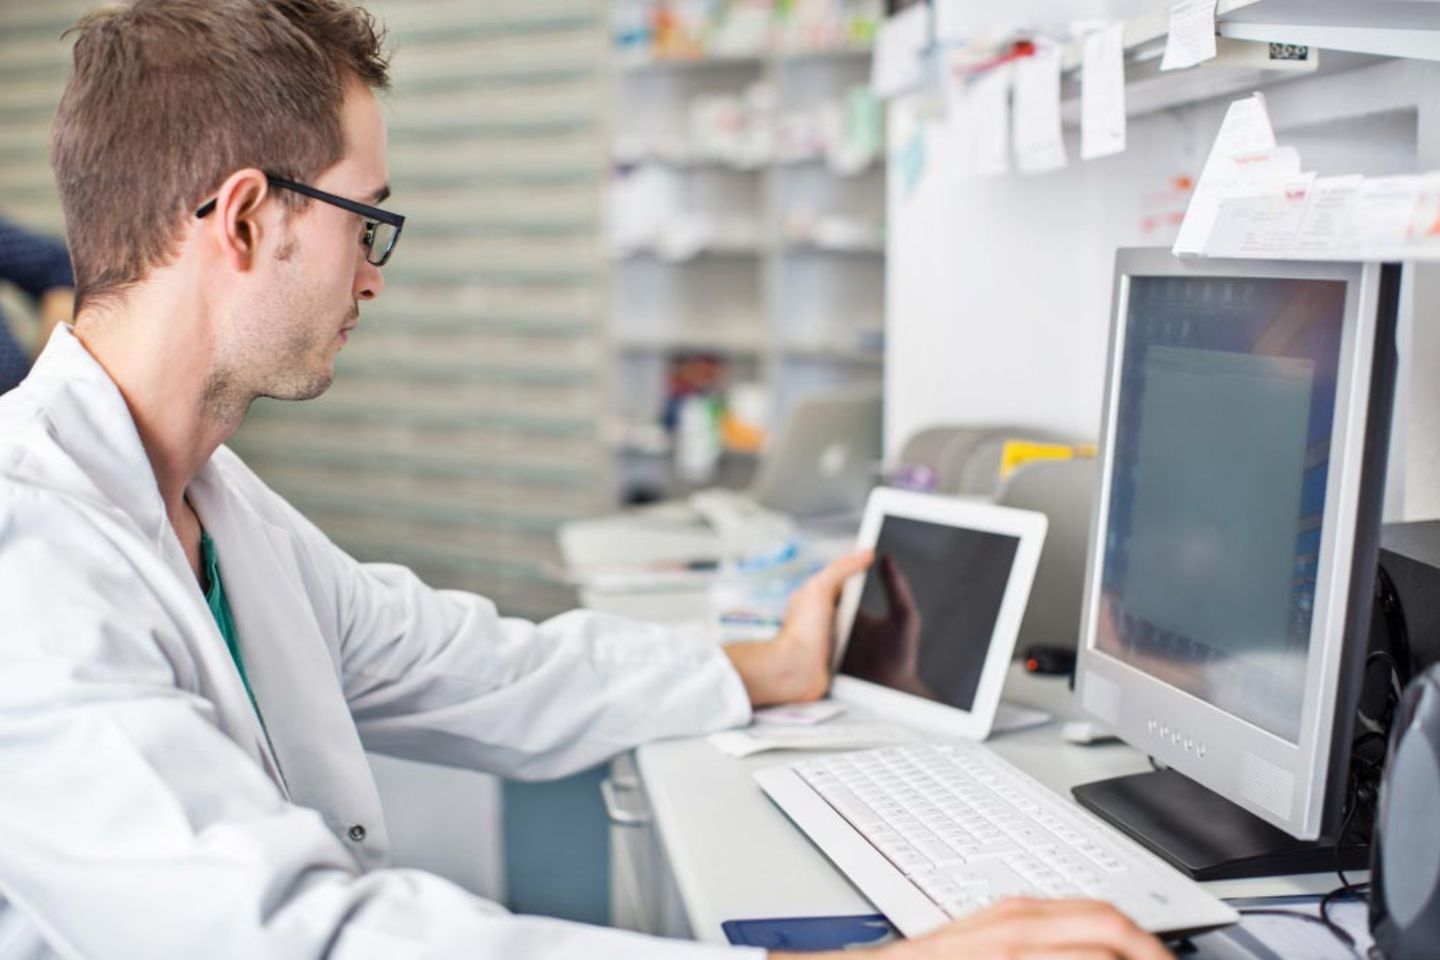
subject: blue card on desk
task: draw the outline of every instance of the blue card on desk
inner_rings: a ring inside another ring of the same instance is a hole
[[[899,939],[898,933],[881,914],[845,916],[735,920],[723,922],[722,928],[730,944],[802,951],[832,950],[858,946],[873,946]]]

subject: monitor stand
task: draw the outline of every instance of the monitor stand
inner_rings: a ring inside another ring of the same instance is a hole
[[[1072,791],[1077,802],[1197,881],[1205,881],[1332,872],[1339,866],[1349,871],[1369,868],[1369,845],[1349,845],[1338,850],[1333,840],[1300,841],[1181,774],[1167,769],[1115,778],[1076,786]]]

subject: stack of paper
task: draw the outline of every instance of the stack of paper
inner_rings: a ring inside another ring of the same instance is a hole
[[[1351,175],[1322,177],[1303,169],[1296,149],[1277,144],[1262,94],[1232,103],[1203,170],[1173,250],[1176,254],[1242,258],[1359,260],[1440,259],[1440,172],[1373,178]]]

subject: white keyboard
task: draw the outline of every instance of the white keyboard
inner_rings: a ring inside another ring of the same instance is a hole
[[[1113,903],[1139,925],[1155,933],[1195,930],[1237,922],[1237,914],[1181,873],[978,744],[911,744],[832,756],[759,771],[755,776],[767,793],[902,932],[911,937],[1009,896],[1101,899]]]

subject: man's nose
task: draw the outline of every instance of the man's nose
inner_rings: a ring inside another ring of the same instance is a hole
[[[357,273],[354,294],[357,300],[374,300],[384,288],[384,282],[380,268],[365,261]]]

